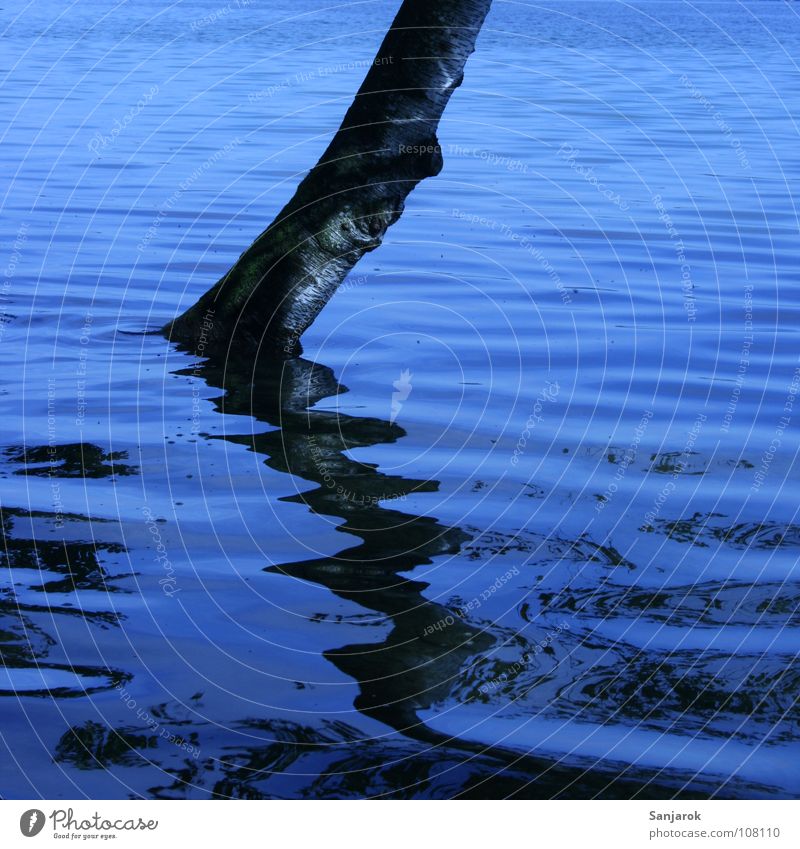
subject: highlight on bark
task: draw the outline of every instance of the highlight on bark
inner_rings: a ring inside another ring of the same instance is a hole
[[[288,359],[301,353],[300,338],[360,258],[380,245],[389,226],[401,217],[406,197],[421,180],[439,173],[443,161],[436,131],[449,98],[463,80],[463,72],[492,0],[404,0],[341,126],[317,164],[300,183],[293,198],[221,279],[188,310],[162,328],[167,337],[203,354],[217,353],[250,356],[264,349],[273,357]]]

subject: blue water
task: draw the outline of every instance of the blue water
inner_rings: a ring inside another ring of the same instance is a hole
[[[800,794],[797,757],[800,626],[800,523],[796,498],[800,382],[797,189],[800,20],[796,4],[781,2],[496,2],[439,130],[446,167],[416,189],[382,247],[362,261],[304,339],[304,359],[288,366],[224,369],[147,334],[193,303],[272,219],[333,134],[396,10],[397,2],[88,3],[13,2],[2,9],[0,346],[6,366],[0,398],[0,499],[4,537],[0,618],[0,795],[7,798],[54,797],[785,797]]]

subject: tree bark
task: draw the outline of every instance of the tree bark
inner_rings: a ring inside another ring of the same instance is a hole
[[[320,160],[301,182],[295,194],[272,223],[241,256],[229,272],[194,305],[164,328],[166,335],[201,354],[216,352],[252,355],[262,349],[281,359],[300,354],[300,339],[360,257],[379,246],[389,226],[401,217],[406,197],[422,179],[439,174],[443,160],[435,130],[452,93],[461,84],[466,63],[491,4],[491,0],[405,0],[338,131]]]

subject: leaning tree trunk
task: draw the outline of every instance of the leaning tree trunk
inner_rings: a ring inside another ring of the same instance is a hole
[[[492,0],[405,0],[339,130],[318,163],[301,182],[295,194],[273,222],[241,256],[231,270],[192,307],[164,328],[170,338],[203,353],[230,351],[250,355],[263,348],[285,359],[300,353],[299,340],[355,264],[367,252],[379,247],[386,231],[402,214],[405,198],[422,179],[439,173],[443,161],[435,131],[451,95],[462,81],[464,69]]]

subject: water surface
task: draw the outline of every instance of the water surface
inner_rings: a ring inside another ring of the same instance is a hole
[[[211,363],[143,331],[161,326],[211,285],[277,212],[335,131],[397,3],[251,2],[201,3],[7,3],[3,11],[1,347],[6,365],[0,397],[0,497],[4,542],[0,614],[0,794],[7,798],[244,797],[781,797],[800,793],[796,760],[800,519],[794,491],[798,448],[798,127],[800,24],[794,4],[779,2],[495,2],[464,80],[441,123],[445,170],[418,188],[381,249],[363,259],[304,340],[304,358],[283,366],[260,362]]]

